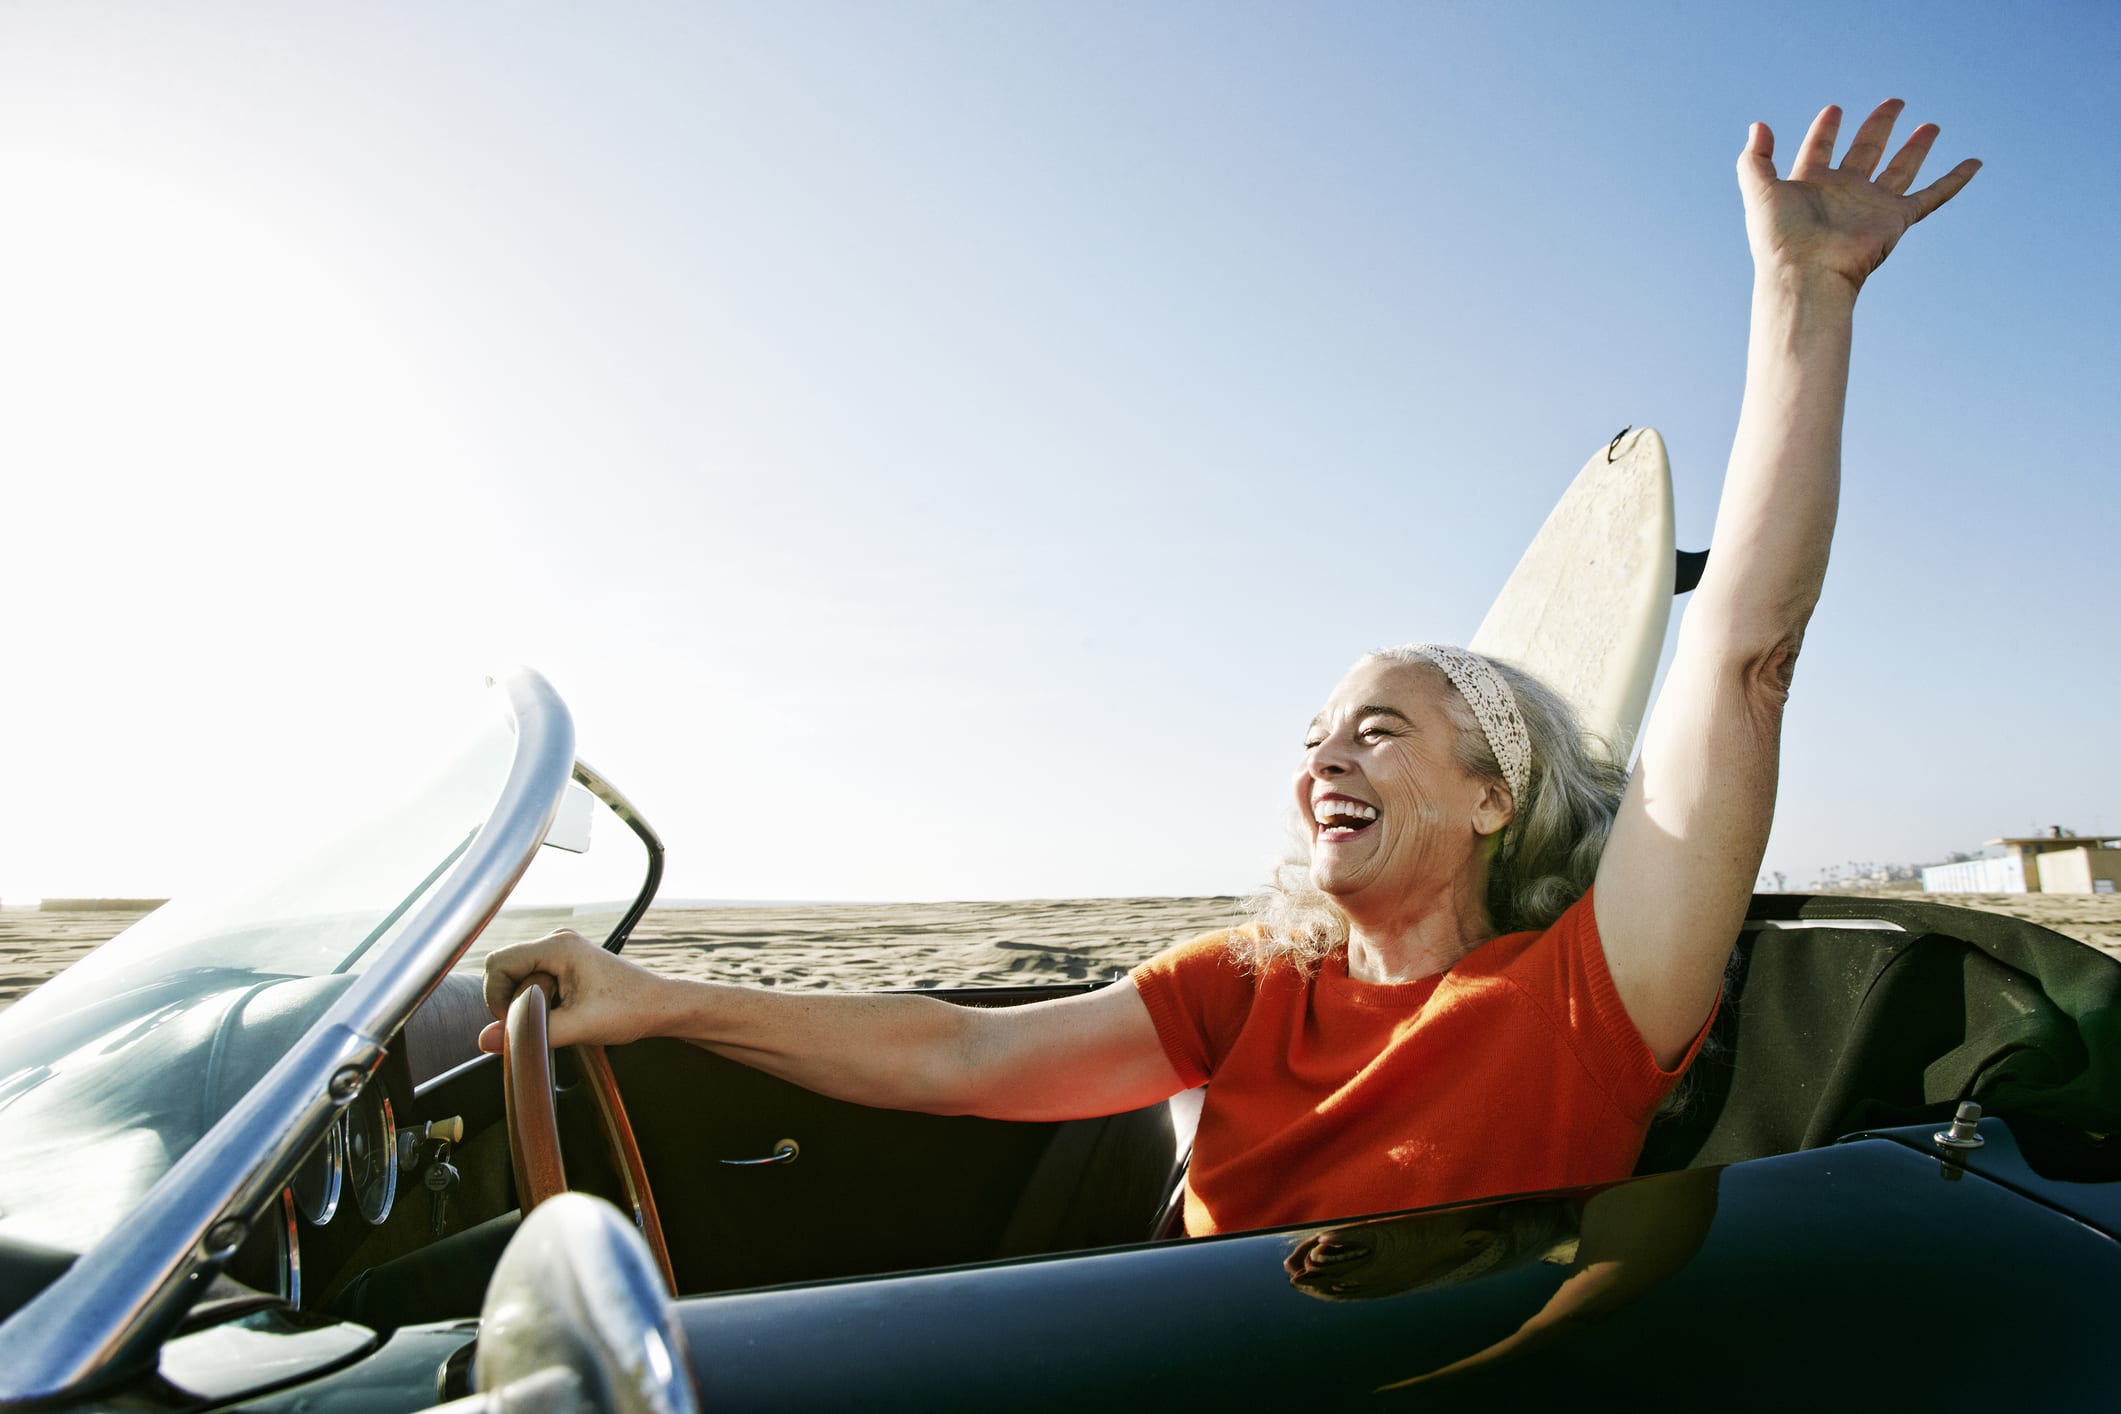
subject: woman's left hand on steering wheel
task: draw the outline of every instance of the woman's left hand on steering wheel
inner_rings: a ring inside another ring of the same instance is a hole
[[[653,1034],[654,1006],[662,992],[664,978],[607,950],[570,930],[560,930],[536,941],[499,948],[484,960],[484,1000],[495,1021],[483,1030],[477,1041],[482,1051],[499,1052],[502,1048],[502,1024],[511,1000],[530,976],[541,973],[551,976],[557,988],[549,1020],[550,1043],[556,1047],[625,1044]]]

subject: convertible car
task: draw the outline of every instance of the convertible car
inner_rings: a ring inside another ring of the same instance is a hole
[[[1171,1220],[1199,1094],[1122,1116],[1038,1125],[882,1111],[835,1102],[677,1042],[550,1054],[543,1044],[544,992],[527,988],[509,1011],[509,1061],[477,1053],[482,953],[562,923],[621,946],[655,893],[662,847],[626,798],[578,758],[570,714],[544,679],[522,670],[495,683],[490,717],[412,799],[229,898],[161,909],[0,1015],[0,1402],[63,1410],[747,1409],[1132,1406],[1218,1409],[1387,1403],[1444,1408],[2116,1407],[2121,1385],[2103,1337],[2121,1266],[2121,963],[2030,924],[1926,903],[1762,895],[1740,940],[1712,1045],[1653,1132],[1637,1178],[1616,1184],[1187,1241]],[[964,1006],[1007,1006],[1071,991],[1076,985],[937,993]]]

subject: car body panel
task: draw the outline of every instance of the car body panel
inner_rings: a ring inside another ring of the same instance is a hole
[[[1905,1402],[1929,1371],[1957,1395],[2017,1407],[2037,1387],[2040,1408],[2112,1407],[2113,1373],[2103,1340],[2104,1305],[2121,1279],[2121,1246],[1978,1176],[1949,1177],[1935,1158],[1874,1140],[1687,1174],[1713,1190],[1713,1216],[1694,1253],[1624,1305],[1560,1326],[1545,1343],[1423,1385],[1387,1390],[1506,1341],[1562,1287],[1565,1269],[1539,1260],[1459,1284],[1361,1299],[1319,1300],[1294,1286],[1283,1264],[1310,1228],[902,1277],[728,1295],[679,1307],[705,1406],[730,1408],[1081,1407],[1124,1389],[1131,1404],[1179,1408],[1329,1406],[1387,1396],[1490,1409],[1590,1393],[1650,1409],[1709,1399],[1720,1408]]]
[[[1899,1143],[2007,1187],[2030,1199],[2054,1208],[2114,1238],[2121,1239],[2121,1135],[2089,1135],[2021,1121],[2015,1125],[1989,1119],[1978,1126],[1981,1145],[1946,1153],[1936,1142],[1936,1126],[1915,1126],[1850,1136],[1851,1142],[1874,1137]]]

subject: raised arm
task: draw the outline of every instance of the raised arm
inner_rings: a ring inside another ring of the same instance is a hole
[[[1832,160],[1842,113],[1829,106],[1814,121],[1785,180],[1776,178],[1770,130],[1755,123],[1737,165],[1755,271],[1745,394],[1712,539],[1713,554],[1684,616],[1674,660],[1642,741],[1641,753],[1597,875],[1593,906],[1619,996],[1661,1064],[1680,1057],[1712,1006],[1764,852],[1776,792],[1782,715],[1803,633],[1821,590],[1836,513],[1853,310],[1861,286],[1909,229],[1962,189],[1980,165],[1970,158],[1925,188],[1908,192],[1939,130],[1923,124],[1878,172],[1902,104],[1892,99],[1866,118],[1839,167]]]
[[[552,1045],[621,1044],[655,1035],[679,1038],[829,1096],[880,1107],[1020,1120],[1056,1120],[1122,1112],[1167,1098],[1186,1087],[1166,1058],[1145,1005],[1130,980],[1060,1000],[1010,1008],[968,1008],[920,996],[774,991],[667,977],[603,950],[574,933],[561,932],[531,943],[497,949],[486,961],[485,985],[488,1008],[499,1018],[523,980],[540,971],[556,978],[558,996],[549,1021]],[[479,1039],[483,1049],[499,1050],[502,1030],[496,1022]]]

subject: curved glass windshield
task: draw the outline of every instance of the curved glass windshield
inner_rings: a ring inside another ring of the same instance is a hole
[[[489,717],[434,777],[393,809],[358,801],[337,813],[338,831],[323,843],[316,832],[278,866],[260,866],[252,880],[217,897],[178,900],[147,916],[0,1015],[0,1235],[79,1252],[115,1227],[162,1174],[270,1068],[407,926],[491,814],[506,782],[515,747],[513,731],[500,713]],[[472,968],[491,946],[565,925],[601,938],[641,884],[646,850],[618,820],[585,799],[570,800],[534,864],[516,894],[458,965]],[[285,824],[261,812],[261,835],[286,834]]]

